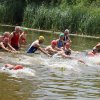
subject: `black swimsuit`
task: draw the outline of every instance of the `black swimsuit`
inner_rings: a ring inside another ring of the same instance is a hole
[[[65,54],[68,55],[72,54],[71,53],[71,50],[65,50]]]

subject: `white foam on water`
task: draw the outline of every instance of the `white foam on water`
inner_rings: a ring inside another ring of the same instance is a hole
[[[16,70],[9,70],[8,68],[2,67],[0,70],[0,72],[8,73],[9,74],[13,77],[20,78],[33,77],[35,76],[35,70],[29,68],[25,68]]]
[[[58,73],[64,74],[68,75],[74,73],[74,74],[78,74],[82,73],[82,72],[87,74],[90,73],[100,71],[100,56],[88,57],[84,54],[79,53],[81,54],[77,56],[75,54],[75,58],[82,58],[86,64],[84,64],[78,61],[79,60],[69,59],[65,59],[57,55],[55,55],[52,57],[47,57],[47,56],[42,54],[40,55],[23,55],[25,54],[21,55],[16,55],[16,57],[8,56],[7,55],[8,59],[7,57],[8,62],[11,61],[12,63],[19,64],[36,66],[36,65],[44,67],[46,67],[50,68],[53,72]],[[32,72],[28,69],[24,69],[24,71],[22,70],[19,71],[18,69],[18,73],[16,70],[16,72],[11,70],[9,71],[8,69],[8,73],[10,72],[12,76],[18,77],[29,76],[27,75],[31,76],[34,76],[33,71],[32,75],[30,73]]]
[[[57,73],[62,73],[60,74],[64,73],[62,74],[68,74],[66,75],[73,73],[80,73],[81,69],[80,71],[79,65],[82,64],[76,60],[68,59],[64,59],[59,56],[54,55],[54,56],[48,59],[44,59],[43,63],[44,61],[45,67],[49,67],[49,68]],[[43,58],[41,59],[43,60]]]
[[[51,71],[52,71],[60,75],[60,74],[69,75],[73,74],[76,75],[84,74],[82,75],[87,74],[85,75],[95,74],[99,72],[100,72],[100,65],[96,64],[100,62],[100,56],[93,57],[89,57],[82,55],[81,55],[77,58],[82,58],[82,60],[86,63],[79,62],[78,60],[70,59],[64,59],[59,56],[54,55],[53,57],[49,58],[42,57],[42,61],[44,62],[44,67],[47,67],[51,69]]]
[[[92,66],[96,65],[100,65],[100,55],[96,56],[91,57],[93,56],[89,57],[85,57],[85,61],[88,65]]]

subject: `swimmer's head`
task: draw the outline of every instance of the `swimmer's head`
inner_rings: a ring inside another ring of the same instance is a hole
[[[45,39],[44,36],[39,36],[38,40],[39,40],[40,43],[43,43]]]
[[[100,45],[97,45],[96,48],[99,49],[100,49]]]
[[[55,40],[54,39],[51,43],[51,45],[56,46],[57,45],[57,41]]]
[[[66,48],[70,48],[71,44],[68,42],[65,44]]]
[[[15,29],[16,32],[20,32],[22,30],[20,26],[16,26]]]
[[[14,68],[14,70],[22,69],[25,68],[21,65],[16,65]]]
[[[65,35],[68,35],[69,34],[69,30],[67,28],[64,32]]]
[[[95,48],[93,48],[93,52],[94,54],[97,53],[97,49]]]
[[[10,33],[8,32],[4,32],[3,36],[4,34],[4,37],[9,37]]]
[[[61,33],[59,36],[59,37],[62,41],[64,38],[64,33]]]
[[[3,41],[3,42],[7,44],[9,42],[9,38],[5,37]]]

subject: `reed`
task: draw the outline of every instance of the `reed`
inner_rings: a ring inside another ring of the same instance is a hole
[[[3,1],[4,0],[0,1],[0,23],[11,24],[18,24],[22,22],[24,9],[25,5],[25,0],[21,1],[23,0],[16,0],[18,1],[14,0],[5,0]]]
[[[100,30],[99,26],[100,26],[99,24],[100,20],[100,11],[99,7],[95,7],[89,6],[91,7],[85,7],[83,3],[81,3],[78,5],[68,6],[68,4],[65,8],[65,4],[63,7],[62,5],[58,6],[47,6],[43,4],[39,6],[35,6],[29,5],[26,7],[26,9],[24,13],[24,19],[23,26],[34,28],[43,29],[45,29],[57,31],[62,31],[67,28],[68,28],[74,33],[78,32],[84,34],[90,34],[94,35],[95,34],[99,34]]]
[[[63,31],[67,28],[70,29],[71,33],[78,33],[94,35],[94,34],[99,35],[100,29],[100,0],[47,0],[45,3],[41,2],[45,0],[41,0],[40,4],[39,1],[40,0],[34,0],[36,1],[30,0],[4,0],[8,2],[1,4],[0,2],[0,23],[11,24],[22,23],[22,26],[33,28],[49,30],[56,31]],[[3,0],[2,1],[3,3]]]

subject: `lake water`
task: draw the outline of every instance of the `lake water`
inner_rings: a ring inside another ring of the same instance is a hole
[[[63,59],[59,57],[55,56],[50,58],[41,53],[41,55],[38,51],[36,54],[26,54],[26,52],[25,52],[29,46],[30,43],[36,39],[40,35],[44,35],[45,37],[45,41],[44,46],[49,45],[51,40],[54,39],[58,38],[58,35],[54,34],[46,34],[35,32],[37,33],[35,33],[31,31],[27,31],[27,36],[28,42],[24,49],[21,50],[22,54],[13,54],[5,52],[0,51],[0,57],[1,55],[2,59],[0,59],[0,100],[100,100],[100,56],[90,57],[87,56],[87,52],[91,50],[94,45],[98,42],[100,42],[100,39],[78,38],[80,37],[71,37],[72,43],[72,49],[80,52],[77,54],[73,54],[75,57],[83,59],[86,63],[86,64],[81,63],[76,60]],[[20,71],[15,71],[3,70],[2,67],[3,67],[5,63],[17,64],[21,64],[25,66],[25,69]],[[1,35],[4,31],[13,31],[13,28],[5,27],[0,27],[0,31]]]

